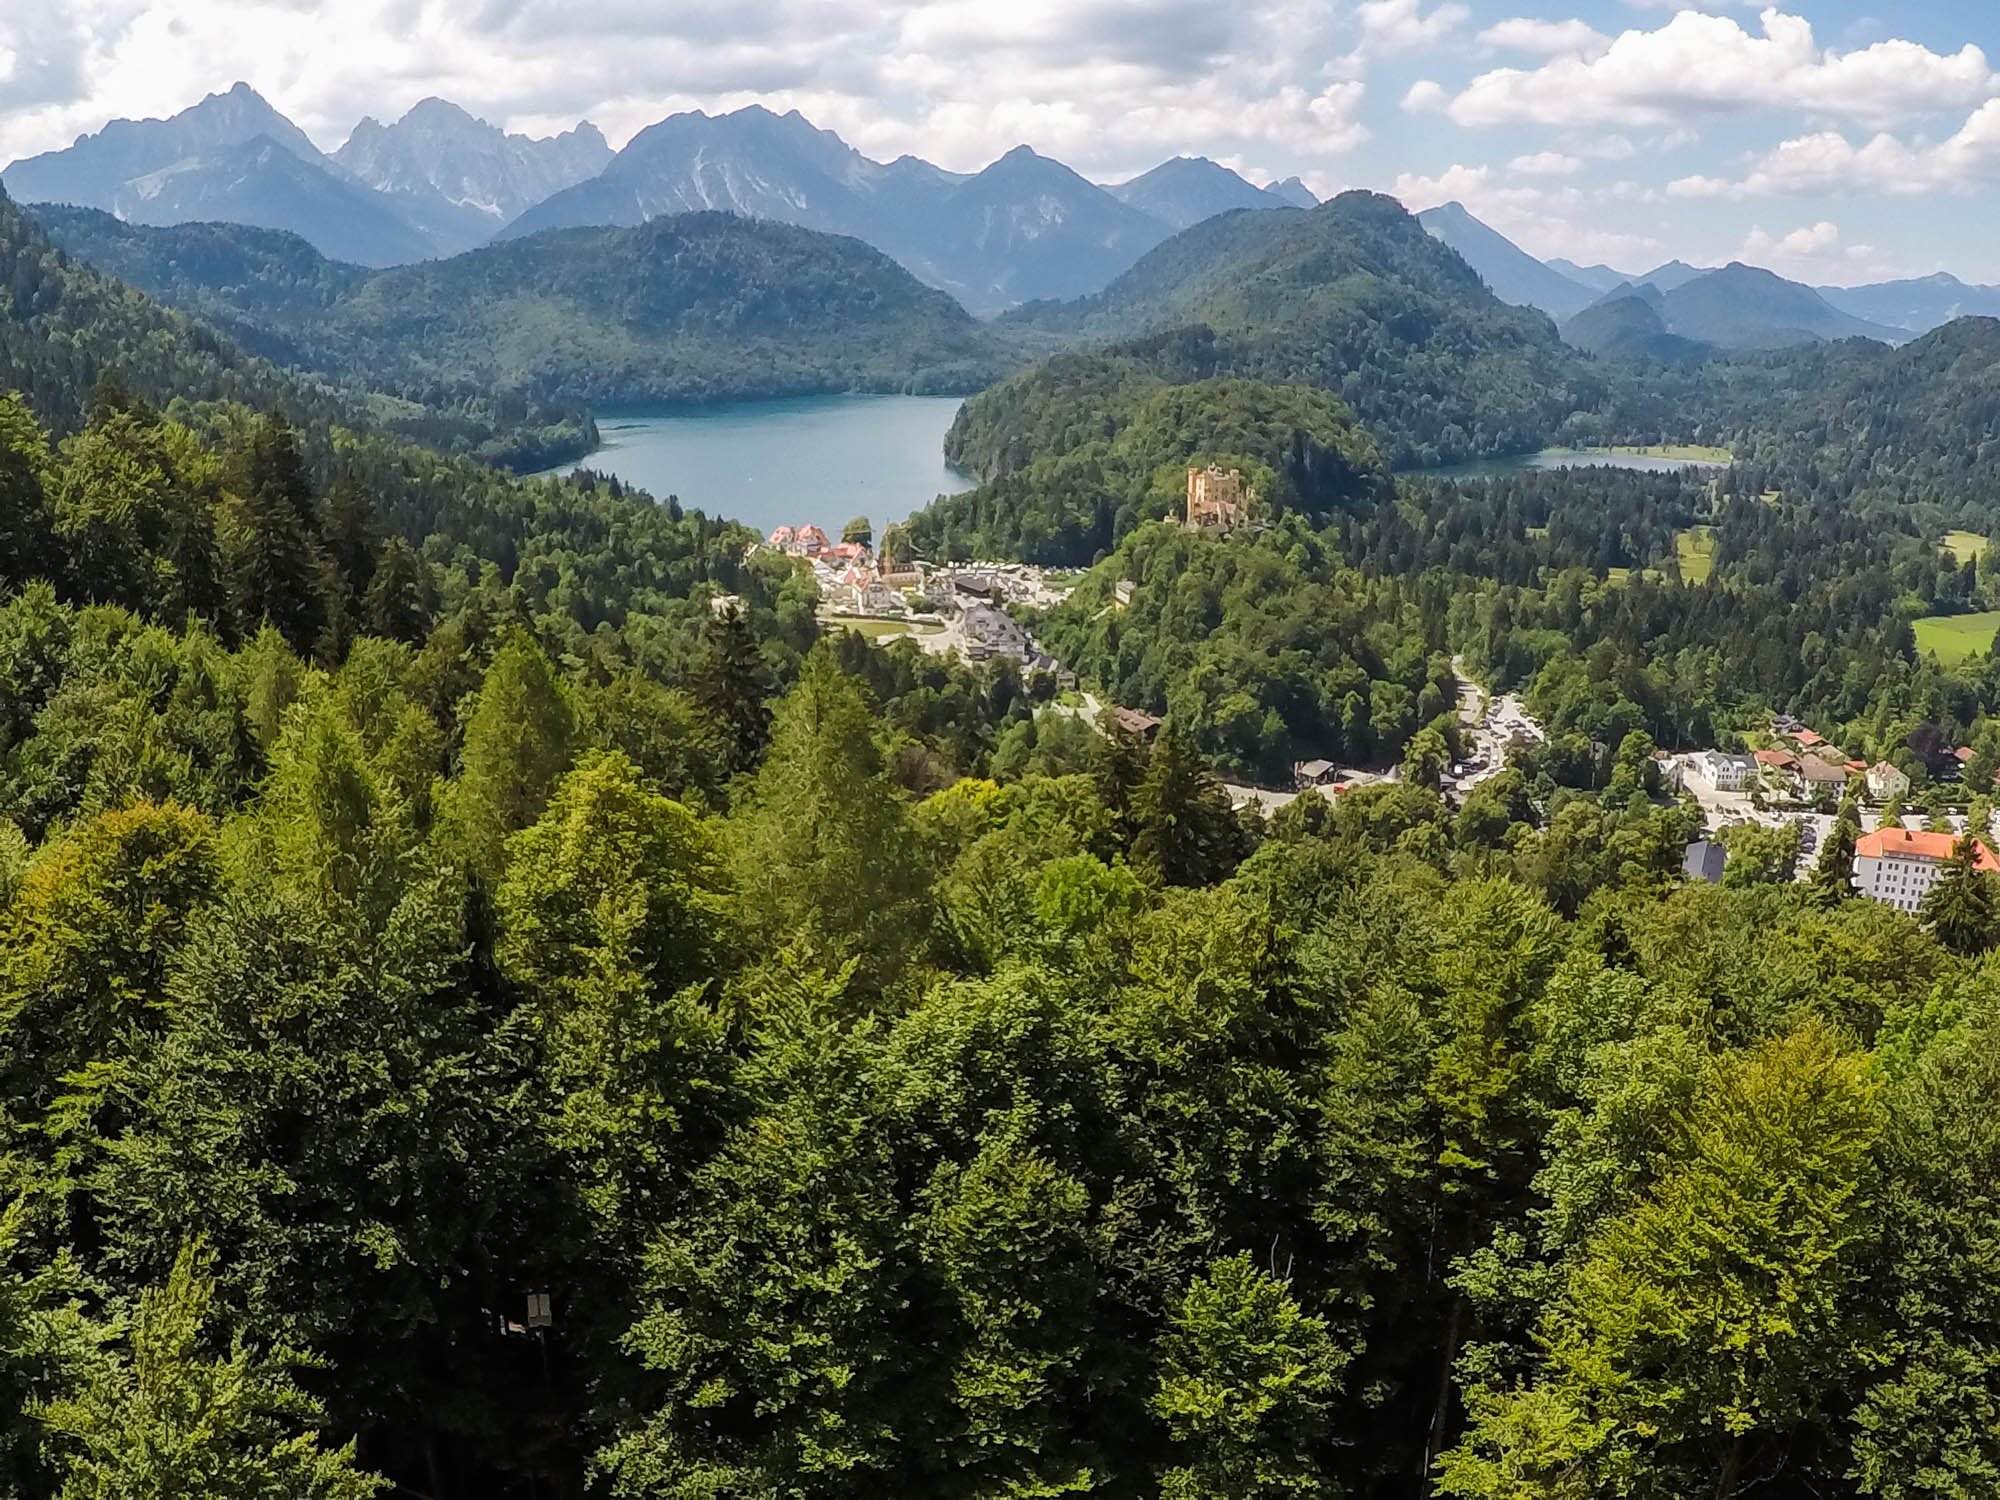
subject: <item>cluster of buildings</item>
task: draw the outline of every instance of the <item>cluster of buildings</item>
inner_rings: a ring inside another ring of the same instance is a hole
[[[1754,789],[1791,793],[1806,801],[1825,789],[1839,795],[1858,780],[1869,802],[1883,804],[1907,798],[1913,788],[1909,774],[1884,759],[1871,764],[1849,757],[1796,719],[1780,715],[1772,723],[1774,746],[1745,755],[1709,750],[1684,756],[1671,763],[1676,774],[1698,778],[1716,791],[1744,793]],[[1856,842],[1853,882],[1858,894],[1915,914],[1953,856],[1959,841],[1958,834],[1887,826],[1861,835]],[[1714,881],[1721,877],[1727,854],[1719,844],[1705,838],[1689,846],[1683,868],[1690,879]],[[1975,863],[1980,870],[2000,872],[2000,861],[1984,838],[1975,838]],[[1953,750],[1946,775],[1975,758],[1970,748]]]
[[[832,541],[821,527],[807,524],[798,526],[778,526],[767,539],[768,547],[810,563],[822,602],[844,612],[865,615],[898,615],[924,608],[925,573],[920,563],[900,563],[886,555],[878,558],[866,543]]]
[[[1075,686],[1074,675],[1040,647],[1005,607],[1008,603],[1049,604],[1054,597],[1040,571],[1020,564],[971,568],[897,560],[886,551],[877,556],[865,543],[833,542],[822,528],[810,525],[776,527],[765,544],[810,564],[823,615],[906,620],[914,625],[937,627],[940,633],[920,638],[975,662],[1012,656],[1026,673],[1047,672],[1066,688]]]

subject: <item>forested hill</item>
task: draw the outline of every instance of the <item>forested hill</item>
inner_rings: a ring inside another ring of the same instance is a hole
[[[1987,533],[2000,506],[2000,471],[1991,460],[1993,434],[2000,429],[2000,320],[1966,316],[1894,349],[1863,338],[1713,361],[1692,370],[1650,370],[1629,399],[1650,408],[1652,425],[1724,443],[1757,471],[1765,488],[1822,504],[1858,507],[1865,513],[1914,508],[1929,522]]]
[[[1574,409],[1598,405],[1604,381],[1591,366],[1561,344],[1553,324],[1538,312],[1499,303],[1470,268],[1391,198],[1350,191],[1309,212],[1242,212],[1199,224],[1161,245],[1099,295],[1065,304],[1037,304],[1002,319],[1000,326],[1106,345],[1185,327],[1213,332],[1202,373],[1317,385],[1334,391],[1350,404],[1398,468],[1534,448],[1546,442]]]
[[[289,364],[413,393],[474,388],[562,406],[626,402],[676,402],[841,390],[956,392],[978,389],[1011,365],[995,339],[945,294],[924,286],[889,259],[856,240],[716,212],[665,217],[634,227],[559,231],[375,274],[326,261],[298,240],[223,224],[141,229],[85,209],[38,209],[52,236],[70,250],[170,302],[200,313]]]
[[[1368,510],[1391,492],[1380,451],[1337,397],[1311,387],[1226,378],[1169,381],[1154,373],[1150,362],[1123,353],[1055,357],[966,404],[947,437],[946,451],[956,463],[977,452],[990,461],[990,477],[976,490],[939,499],[909,520],[908,535],[919,549],[934,557],[1018,556],[1041,563],[1084,564],[1126,536],[1141,521],[1180,513],[1189,465],[1215,463],[1238,470],[1258,493],[1260,513],[1267,518],[1297,513],[1318,524],[1345,510]]]
[[[300,427],[322,435],[337,426],[368,430],[498,462],[533,463],[544,453],[581,451],[595,438],[587,418],[521,402],[497,403],[482,392],[430,392],[426,402],[384,396],[362,370],[356,379],[334,382],[301,379],[241,349],[205,322],[168,307],[79,261],[53,244],[36,222],[0,193],[0,390],[19,389],[42,419],[61,433],[81,426],[94,380],[102,370],[116,369],[127,387],[159,406],[172,402],[230,402],[258,408],[280,407]],[[265,231],[231,231],[269,242]]]

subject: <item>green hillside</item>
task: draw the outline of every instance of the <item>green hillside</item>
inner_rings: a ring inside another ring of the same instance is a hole
[[[944,294],[923,286],[891,260],[856,240],[712,212],[657,219],[637,228],[565,230],[373,274],[325,261],[296,239],[216,224],[140,230],[99,214],[57,209],[46,223],[64,247],[286,362],[415,394],[478,392],[571,408],[597,403],[680,402],[845,390],[946,393],[978,389],[1009,364],[993,337]]]
[[[1225,378],[1178,384],[1161,380],[1130,355],[1072,355],[1054,357],[967,404],[947,439],[947,455],[960,464],[976,453],[985,458],[989,477],[977,490],[938,500],[910,520],[909,535],[920,549],[936,557],[1018,556],[1044,563],[1087,563],[1145,520],[1179,513],[1189,464],[1212,462],[1240,469],[1259,492],[1264,519],[1298,511],[1317,521],[1342,508],[1370,506],[1389,490],[1380,452],[1338,398],[1310,387]]]
[[[1213,341],[1199,351],[1200,373],[1309,384],[1335,391],[1349,404],[1398,468],[1539,448],[1574,410],[1600,401],[1603,379],[1561,343],[1546,316],[1498,302],[1470,268],[1389,197],[1352,191],[1306,213],[1240,213],[1199,224],[1158,248],[1095,298],[1023,309],[1000,325],[1085,343],[1122,343],[1176,329],[1207,329]],[[1187,345],[1160,345],[1131,351],[1168,378],[1186,378],[1167,367],[1187,354]]]
[[[360,365],[333,381],[296,379],[271,362],[290,360],[290,345],[262,342],[260,359],[211,327],[212,304],[195,303],[192,318],[83,263],[51,241],[37,223],[0,193],[0,365],[43,420],[62,432],[81,425],[96,372],[113,367],[132,390],[158,405],[175,400],[231,402],[258,408],[281,407],[296,423],[313,430],[361,426],[442,450],[525,467],[538,466],[551,455],[588,450],[595,437],[587,416],[521,403],[500,403],[479,392],[384,394],[372,371]],[[249,244],[258,272],[245,286],[310,286],[329,264],[291,237],[226,226],[207,236],[196,225],[187,242]],[[213,253],[202,265],[217,284],[230,285],[242,260]],[[305,290],[279,296],[261,290],[247,296],[286,303],[303,322],[316,294]],[[88,217],[121,229],[107,214]],[[132,236],[183,233],[137,230]]]

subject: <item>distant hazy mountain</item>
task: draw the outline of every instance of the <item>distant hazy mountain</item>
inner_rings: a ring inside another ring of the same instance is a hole
[[[389,201],[335,166],[302,132],[246,85],[239,84],[165,120],[117,120],[68,148],[15,163],[0,176],[10,194],[21,201],[66,203],[105,210],[134,223],[160,225],[211,219],[296,232],[328,256],[378,266],[417,260],[436,251],[433,242]]]
[[[938,281],[976,311],[997,311],[1004,306],[1039,299],[1072,296],[1102,287],[1170,234],[1162,221],[1122,203],[1062,164],[1020,145],[974,176],[949,188],[937,202],[936,216],[913,241],[905,265],[923,258],[938,268]],[[880,246],[903,260],[892,245]]]
[[[97,133],[80,136],[70,147],[14,162],[0,176],[10,196],[21,202],[56,200],[113,211],[116,199],[134,181],[266,138],[303,161],[316,164],[325,160],[307,136],[245,84],[239,83],[225,94],[213,94],[168,119],[113,120]]]
[[[1902,342],[1908,336],[1900,330],[1854,317],[1834,307],[1810,287],[1780,277],[1767,270],[1732,261],[1728,266],[1662,289],[1665,319],[1670,332],[1724,349],[1770,348],[1862,336],[1890,343]]]
[[[1303,209],[1310,209],[1318,206],[1320,200],[1296,175],[1268,185],[1262,190],[1286,205]]]
[[[1969,285],[1948,274],[1942,272],[1931,276],[1848,288],[1822,287],[1817,291],[1832,305],[1855,317],[1920,334],[1964,316],[2000,317],[2000,286]]]
[[[1500,301],[1534,307],[1559,320],[1583,309],[1598,297],[1595,289],[1572,280],[1524,251],[1470,213],[1462,204],[1454,202],[1425,211],[1417,216],[1424,229],[1459,254],[1479,274]]]
[[[1676,259],[1668,262],[1636,278],[1638,284],[1650,284],[1665,292],[1671,292],[1700,278],[1713,274],[1713,268],[1699,268]]]
[[[1570,280],[1602,293],[1611,291],[1624,284],[1636,284],[1644,279],[1637,274],[1620,271],[1603,264],[1583,266],[1564,258],[1552,258],[1544,262],[1548,267]]]
[[[1574,315],[1562,325],[1563,340],[1602,358],[1624,360],[1650,360],[1678,364],[1698,363],[1714,352],[1710,345],[1670,333],[1664,310],[1664,294],[1651,284],[1622,283],[1600,301]]]
[[[1695,345],[1718,351],[1770,349],[1859,337],[1895,344],[1907,340],[1906,331],[1845,314],[1811,288],[1759,268],[1733,263],[1721,269],[1678,281],[1663,290],[1658,279],[1623,284],[1563,324],[1565,341],[1605,357],[1683,360],[1696,356]]]
[[[1026,299],[1077,295],[1102,286],[1171,232],[1169,226],[1022,146],[972,177],[951,173],[909,156],[887,164],[874,162],[794,111],[781,116],[755,105],[728,115],[677,114],[640,132],[599,176],[557,193],[510,223],[501,237],[510,240],[554,228],[599,224],[630,225],[661,215],[714,208],[859,237],[898,260],[922,280],[950,292],[975,312],[992,312]]]
[[[1270,209],[1285,201],[1277,194],[1254,186],[1236,173],[1206,158],[1177,157],[1127,182],[1105,188],[1121,202],[1179,230],[1218,214],[1244,208]]]
[[[431,240],[378,194],[325,166],[306,161],[264,136],[239,147],[210,153],[130,181],[114,198],[109,208],[120,218],[135,224],[164,225],[213,221],[298,233],[328,257],[378,267],[420,260],[435,252]]]
[[[506,133],[446,101],[432,97],[416,105],[391,126],[365,117],[332,159],[356,179],[391,198],[404,215],[427,231],[439,251],[453,253],[481,244],[535,203],[601,172],[614,155],[595,125],[585,122],[558,136],[540,139]]]
[[[1023,146],[977,174],[951,173],[913,156],[877,163],[794,112],[781,116],[755,106],[722,116],[676,114],[639,133],[616,155],[589,122],[546,140],[508,134],[442,99],[425,99],[392,124],[364,118],[332,157],[246,85],[239,84],[168,119],[118,120],[66,148],[12,164],[0,178],[20,201],[96,208],[133,223],[164,225],[212,220],[294,232],[327,256],[373,267],[413,262],[558,227],[633,227],[653,217],[714,209],[861,238],[981,315],[1034,299],[1064,299],[1098,290],[1180,227],[1234,209],[1311,208],[1316,202],[1296,177],[1261,189],[1212,161],[1180,158],[1109,191]]]

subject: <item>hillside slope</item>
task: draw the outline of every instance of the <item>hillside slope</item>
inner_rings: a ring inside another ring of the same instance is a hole
[[[1581,310],[1597,297],[1597,291],[1528,254],[1506,237],[1472,215],[1461,203],[1453,202],[1421,212],[1418,217],[1425,229],[1459,254],[1482,277],[1497,297],[1506,303],[1534,307],[1559,320]]]
[[[1571,411],[1597,401],[1599,376],[1562,344],[1546,316],[1499,302],[1470,267],[1389,197],[1350,191],[1309,212],[1240,212],[1201,223],[1163,244],[1095,297],[1022,309],[996,326],[1071,342],[1115,346],[1151,340],[1132,356],[1178,380],[1224,375],[1319,386],[1340,393],[1399,468],[1539,447]],[[977,451],[968,456],[988,468],[996,455]],[[1165,338],[1176,330],[1201,330],[1185,337]]]
[[[69,251],[216,323],[277,360],[412,393],[449,389],[495,392],[563,405],[709,399],[836,390],[957,391],[976,389],[1008,367],[996,341],[948,298],[859,242],[717,213],[659,219],[638,228],[577,230],[506,243],[452,258],[372,273],[326,261],[298,240],[218,224],[141,230],[100,215],[64,211],[47,214],[48,229]]]

